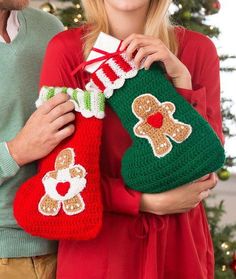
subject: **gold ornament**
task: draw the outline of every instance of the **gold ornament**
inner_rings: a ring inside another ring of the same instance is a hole
[[[45,12],[52,14],[54,14],[56,11],[56,6],[49,2],[47,2],[43,4],[40,6],[40,9],[44,11]]]
[[[187,20],[190,20],[192,16],[191,12],[187,11],[185,11],[182,13],[182,17]]]
[[[220,180],[225,181],[229,179],[230,177],[230,172],[225,168],[221,168],[221,169],[217,171],[217,174]]]

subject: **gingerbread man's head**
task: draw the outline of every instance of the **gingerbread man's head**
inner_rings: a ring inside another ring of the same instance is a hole
[[[55,170],[59,170],[68,168],[74,165],[74,152],[70,149],[72,148],[67,148],[63,150],[62,150],[58,155],[55,162]]]
[[[140,96],[135,99],[132,105],[132,109],[135,115],[140,118],[145,118],[154,113],[158,110],[159,106],[159,103],[158,103],[156,98],[150,94],[147,93]]]

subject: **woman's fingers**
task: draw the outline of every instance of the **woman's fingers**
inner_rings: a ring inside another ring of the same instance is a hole
[[[145,58],[144,65],[145,69],[149,69],[153,62],[157,61],[161,61],[169,78],[171,78],[174,86],[179,88],[192,89],[191,75],[187,67],[177,58],[175,54],[171,52],[165,44],[158,38],[141,34],[132,34],[123,41],[121,45],[120,50],[122,51],[126,50],[126,54],[128,59],[134,58],[137,67],[139,68],[142,60]]]
[[[197,180],[198,181],[203,181],[207,180],[210,176],[210,174],[208,174],[204,176]]]
[[[132,59],[133,57],[134,52],[139,50],[139,49],[144,47],[147,46],[147,42],[143,40],[139,39],[136,39],[132,41],[128,46],[126,50],[126,55],[128,59]]]
[[[209,188],[212,189],[215,187],[216,187],[217,184],[219,180],[217,174],[216,173],[212,173],[211,175],[214,182],[212,188]]]
[[[196,182],[196,184],[200,184],[199,187],[200,185],[199,189],[201,193],[202,192],[213,188],[216,186],[218,180],[217,179],[215,173],[212,173],[207,180],[198,182]]]
[[[148,56],[147,57],[144,63],[144,67],[147,71],[155,61],[161,61],[161,57],[160,53],[157,53],[157,52],[153,54]]]
[[[138,51],[134,58],[134,61],[137,68],[139,68],[143,59],[147,58],[148,56],[153,54],[157,51],[156,48],[157,47],[151,46],[147,46],[145,47],[141,47]]]
[[[126,49],[131,42],[135,39],[139,39],[143,37],[144,36],[140,34],[136,34],[134,33],[132,34],[125,39],[122,43],[120,49],[122,51]]]
[[[217,181],[215,173],[202,177],[206,180],[202,181],[195,181],[194,183],[185,185],[179,187],[162,193],[154,194],[142,194],[141,203],[141,210],[147,212],[153,213],[159,215],[171,214],[180,213],[186,212],[196,207],[200,204],[202,200],[207,198],[210,194],[210,189],[215,186]]]
[[[210,193],[210,190],[209,189],[200,193],[200,199],[202,200],[208,197]]]
[[[123,41],[121,46],[120,49],[122,51],[126,49],[126,54],[128,59],[132,59],[134,52],[139,50],[145,47],[151,47],[153,50],[149,53],[153,53],[158,46],[159,46],[160,40],[158,39],[142,35],[134,34],[133,34]]]

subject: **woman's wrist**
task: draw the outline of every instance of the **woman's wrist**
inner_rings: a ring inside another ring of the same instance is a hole
[[[192,82],[190,73],[187,70],[187,72],[179,76],[172,79],[173,83],[176,88],[180,88],[190,90],[192,90]]]
[[[153,194],[143,193],[141,196],[140,207],[140,211],[154,214],[158,215],[162,215],[166,214],[165,209],[164,209],[167,203],[166,197],[165,193],[161,193]]]

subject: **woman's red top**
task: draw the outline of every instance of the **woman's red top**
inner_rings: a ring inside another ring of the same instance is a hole
[[[131,143],[129,135],[123,127],[117,115],[107,105],[103,133],[101,153],[101,166],[102,186],[105,208],[103,229],[96,239],[89,241],[61,241],[59,247],[57,279],[64,279],[203,279],[214,279],[214,259],[212,243],[205,213],[202,204],[186,213],[161,216],[139,212],[140,200],[140,193],[129,189],[124,185],[120,172],[122,156]],[[178,57],[187,67],[192,77],[193,90],[176,89],[182,96],[208,121],[223,142],[220,99],[219,61],[215,47],[210,39],[198,33],[177,27],[176,31],[179,41],[179,50]],[[77,28],[63,32],[54,37],[48,46],[41,76],[41,85],[77,87],[83,87],[88,80],[88,74],[80,73],[73,77],[69,74],[83,61],[82,48],[81,29]]]

